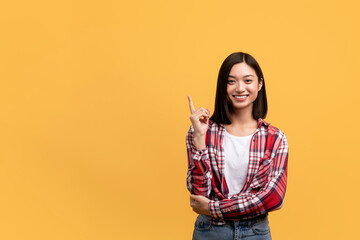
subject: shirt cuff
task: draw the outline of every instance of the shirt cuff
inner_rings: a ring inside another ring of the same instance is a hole
[[[193,144],[192,149],[192,151],[194,159],[199,160],[200,160],[202,156],[207,154],[208,153],[208,149],[207,147],[204,149],[200,149],[196,148]]]
[[[208,147],[207,146],[203,149],[201,149],[197,148],[193,143],[192,148],[195,150],[193,151],[200,152],[205,152],[206,151],[207,152]]]
[[[210,200],[209,205],[209,209],[212,217],[217,218],[223,218],[222,212],[221,212],[219,204],[220,202],[218,201]]]

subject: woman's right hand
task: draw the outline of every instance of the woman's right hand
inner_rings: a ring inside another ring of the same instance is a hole
[[[199,109],[195,110],[192,100],[190,96],[188,96],[190,111],[191,112],[190,119],[194,128],[194,139],[197,144],[194,144],[199,146],[199,148],[204,148],[206,142],[201,140],[205,140],[205,136],[208,129],[208,125],[210,116],[210,112],[209,109],[205,109],[201,107]],[[202,142],[200,144],[199,140],[200,141]]]

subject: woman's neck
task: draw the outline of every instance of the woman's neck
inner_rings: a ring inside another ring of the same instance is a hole
[[[254,133],[258,126],[257,122],[258,121],[253,118],[252,113],[252,108],[250,112],[248,109],[237,109],[239,110],[233,112],[230,114],[230,118],[231,124],[225,125],[225,130],[231,134],[235,136],[248,136]]]
[[[231,123],[229,126],[245,128],[252,128],[257,127],[257,120],[254,119],[252,115],[252,111],[243,111],[237,110],[239,111],[235,111],[230,114],[230,119]]]

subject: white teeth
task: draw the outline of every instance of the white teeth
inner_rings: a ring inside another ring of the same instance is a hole
[[[248,97],[246,96],[234,96],[235,98],[242,99]]]

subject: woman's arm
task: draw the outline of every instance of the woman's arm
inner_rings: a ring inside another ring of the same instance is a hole
[[[194,143],[194,129],[192,125],[188,132],[186,137],[187,155],[188,160],[187,181],[186,179],[188,191],[192,194],[199,195],[209,197],[211,190],[211,168],[207,145],[204,149],[197,148]]]
[[[209,197],[211,190],[211,171],[208,150],[206,144],[206,134],[208,130],[209,125],[210,113],[209,109],[205,109],[201,107],[198,109],[196,111],[190,96],[188,96],[189,106],[191,115],[189,117],[192,124],[188,132],[186,139],[187,153],[188,160],[187,183],[187,187],[190,193],[203,196]]]
[[[272,166],[267,183],[257,193],[242,193],[234,198],[217,201],[210,200],[209,205],[211,215],[216,218],[222,218],[227,219],[243,217],[255,217],[263,214],[267,212],[277,210],[281,208],[286,191],[287,177],[288,153],[288,146],[287,139],[284,133],[281,132],[279,136],[281,140],[276,150],[273,160]]]

